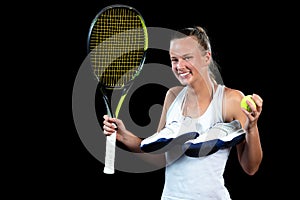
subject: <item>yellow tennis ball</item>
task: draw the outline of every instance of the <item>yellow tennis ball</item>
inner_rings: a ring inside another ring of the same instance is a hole
[[[249,100],[256,109],[256,105],[253,99],[252,100],[252,95],[247,95],[242,98],[244,99],[242,99],[240,104],[242,108],[246,109],[249,113],[250,112],[252,111],[250,107],[247,103],[246,100]]]

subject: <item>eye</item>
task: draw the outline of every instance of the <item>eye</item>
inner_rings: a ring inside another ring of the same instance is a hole
[[[185,61],[189,61],[192,57],[191,56],[187,56],[183,58]]]
[[[171,62],[173,63],[177,63],[178,61],[178,59],[176,58],[171,58]]]

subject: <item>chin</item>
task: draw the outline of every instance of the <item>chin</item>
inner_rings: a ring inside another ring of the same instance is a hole
[[[188,83],[186,80],[180,80],[181,85],[185,86],[189,84]]]

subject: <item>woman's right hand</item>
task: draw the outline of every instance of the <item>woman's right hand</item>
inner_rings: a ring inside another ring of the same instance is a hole
[[[115,118],[109,117],[108,115],[104,115],[103,118],[104,118],[103,125],[103,131],[106,136],[108,136],[116,132],[116,139],[120,142],[124,144],[126,146],[133,152],[135,152],[140,153],[141,151],[140,147],[141,141],[142,140],[131,132],[127,130],[122,120]]]
[[[123,124],[122,120],[115,118],[109,117],[108,115],[104,115],[103,118],[104,118],[103,125],[103,130],[105,135],[108,136],[112,134],[116,131],[117,133],[117,140],[120,140],[120,137],[123,136],[124,133],[126,129],[124,124]]]

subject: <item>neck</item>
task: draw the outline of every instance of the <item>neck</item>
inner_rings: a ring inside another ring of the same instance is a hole
[[[192,97],[197,97],[197,99],[203,99],[209,98],[211,100],[215,92],[215,88],[217,85],[217,83],[209,78],[210,79],[206,80],[203,79],[201,83],[196,85],[197,86],[187,86],[188,88],[188,95]]]
[[[210,84],[203,86],[203,89],[199,90],[201,89],[196,90],[193,88],[189,86],[186,95],[183,106],[183,114],[186,116],[194,117],[198,117],[202,115],[206,110],[212,101],[216,85],[217,84]]]

